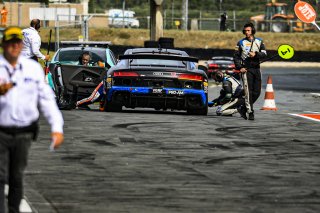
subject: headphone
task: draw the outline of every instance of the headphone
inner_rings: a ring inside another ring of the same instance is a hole
[[[34,26],[33,25],[33,21],[31,21],[30,26],[35,28],[36,30],[40,29],[41,25],[40,27],[41,21],[38,19],[36,19],[36,22]]]
[[[253,36],[256,32],[254,25],[252,23],[248,23],[244,25],[243,29],[242,33],[243,32],[244,35],[245,33],[245,28],[250,27],[251,27],[252,33]]]

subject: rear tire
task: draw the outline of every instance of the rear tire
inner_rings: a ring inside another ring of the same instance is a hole
[[[206,108],[198,109],[187,109],[187,114],[192,115],[207,115],[208,111],[208,106],[204,107]]]
[[[158,41],[146,40],[148,41],[144,41],[144,47],[147,48],[159,48],[159,42]]]
[[[120,112],[122,111],[122,107],[120,104],[116,104],[111,102],[108,102],[106,99],[104,102],[104,111],[109,112]]]
[[[71,110],[76,108],[76,102],[75,104],[72,100],[72,97],[70,95],[66,94],[60,94],[62,93],[58,94],[57,95],[56,99],[58,107],[61,110]]]
[[[174,40],[173,38],[161,37],[159,39],[159,44],[161,48],[170,49],[174,49]]]

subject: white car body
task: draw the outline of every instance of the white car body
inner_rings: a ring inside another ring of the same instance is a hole
[[[134,11],[125,10],[117,9],[111,9],[108,11],[109,21],[109,26],[112,27],[120,27],[133,28],[137,28],[141,25],[140,24],[138,19],[134,17],[135,13]]]

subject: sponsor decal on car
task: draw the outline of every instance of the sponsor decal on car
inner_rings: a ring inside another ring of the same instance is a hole
[[[162,94],[163,90],[162,88],[158,88],[156,89],[152,89],[152,93],[155,94]]]
[[[159,76],[163,76],[164,75],[163,72],[153,72],[153,75]]]
[[[183,95],[184,93],[184,91],[180,90],[169,90],[167,93],[170,95]]]
[[[208,93],[208,82],[203,82],[204,90],[205,93]]]
[[[112,84],[111,86],[112,78],[108,77],[106,80],[106,86],[107,88],[111,88]]]

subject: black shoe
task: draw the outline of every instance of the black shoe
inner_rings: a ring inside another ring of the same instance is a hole
[[[84,110],[90,110],[91,108],[89,106],[85,105],[81,106],[77,106],[77,109]]]
[[[251,120],[254,120],[254,113],[249,113],[249,118],[247,119]]]
[[[238,111],[242,118],[245,118],[243,119],[247,120],[246,109],[244,106],[240,106],[238,109]]]

